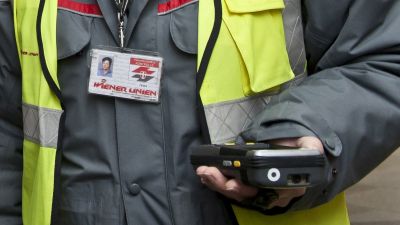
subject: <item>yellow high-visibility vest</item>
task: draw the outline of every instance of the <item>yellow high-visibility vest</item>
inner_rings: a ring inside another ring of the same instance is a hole
[[[210,142],[219,144],[232,140],[241,130],[234,127],[243,128],[250,112],[243,108],[253,109],[259,105],[263,108],[268,95],[284,83],[294,78],[286,50],[285,37],[282,18],[283,0],[199,0],[199,21],[198,56],[199,75],[205,77],[201,86],[200,94],[210,135]],[[344,194],[341,194],[328,203],[313,209],[287,213],[275,216],[267,216],[255,211],[233,206],[235,215],[240,225],[345,225],[349,224]],[[238,122],[240,126],[231,125]]]
[[[15,33],[22,73],[22,94],[24,122],[22,204],[23,224],[28,225],[50,225],[52,218],[52,207],[55,178],[54,173],[56,167],[59,127],[64,111],[57,76],[57,57],[56,34],[57,1],[31,0],[14,0],[14,19]],[[199,27],[199,66],[212,30],[215,16],[214,9],[214,2],[221,2],[223,20],[215,46],[212,46],[212,53],[201,88],[201,99],[206,110],[218,110],[215,104],[221,104],[242,102],[249,102],[254,99],[250,96],[270,90],[275,90],[277,86],[290,80],[294,77],[289,64],[285,46],[281,12],[283,5],[282,0],[250,0],[246,1],[236,0],[200,0]],[[261,224],[280,225],[349,225],[343,195],[325,205],[315,209],[271,217],[263,216],[257,212],[234,207],[235,213],[240,224],[255,225]],[[263,33],[264,27],[268,27],[268,34]]]
[[[22,201],[22,216],[24,225],[49,225],[51,220],[54,185],[54,177],[57,149],[59,122],[63,112],[60,102],[54,91],[58,89],[57,72],[56,27],[57,1],[23,0],[14,0],[14,21],[15,33],[22,73],[22,105],[24,120],[23,160]]]

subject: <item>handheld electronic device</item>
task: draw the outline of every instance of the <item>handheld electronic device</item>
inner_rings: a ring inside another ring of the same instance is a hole
[[[243,183],[261,188],[283,188],[306,187],[313,186],[322,183],[327,179],[326,158],[318,149],[303,149],[267,144],[258,144],[232,145],[201,145],[192,148],[191,161],[192,165],[196,168],[202,165],[217,167],[225,176],[240,179]]]

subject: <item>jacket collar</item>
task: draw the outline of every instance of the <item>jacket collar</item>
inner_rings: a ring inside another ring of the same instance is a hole
[[[114,0],[97,0],[98,3],[108,27],[112,33],[112,35],[117,44],[119,44],[118,30],[117,9]],[[148,2],[148,0],[130,0],[134,2],[132,2],[129,7],[129,11],[130,11],[128,19],[125,30],[125,42],[128,43],[134,29],[139,19],[141,14]]]

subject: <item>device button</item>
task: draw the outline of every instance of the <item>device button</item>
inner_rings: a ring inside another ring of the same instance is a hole
[[[238,168],[241,167],[241,162],[237,160],[236,159],[233,163],[234,167]]]
[[[281,175],[280,176],[280,171],[276,168],[272,168],[268,170],[268,175],[267,173],[268,180],[272,181],[270,182],[275,182],[279,180]]]
[[[222,165],[223,163],[223,166],[227,167],[231,167],[232,166],[232,162],[229,160],[223,160]]]

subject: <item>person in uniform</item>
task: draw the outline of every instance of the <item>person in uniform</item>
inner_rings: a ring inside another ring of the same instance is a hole
[[[211,22],[218,19],[212,11],[203,11],[205,0],[169,1],[153,1],[141,0],[129,1],[119,21],[119,10],[114,1],[81,0],[37,1],[0,1],[0,224],[16,225],[24,223],[29,225],[50,224],[67,225],[134,225],[227,225],[236,223],[229,203],[240,203],[262,194],[262,191],[225,177],[213,167],[201,167],[195,172],[189,160],[190,147],[205,143],[197,88],[198,60],[209,56],[205,46],[210,37],[203,38],[197,31],[209,17]],[[400,46],[400,2],[395,0],[381,1],[308,1],[287,0],[283,14],[293,14],[292,20],[285,20],[286,45],[290,61],[288,76],[303,75],[304,79],[300,84],[291,83],[277,94],[278,83],[272,87],[276,95],[269,95],[255,105],[262,107],[239,132],[238,138],[247,141],[264,142],[268,141],[298,147],[315,147],[328,157],[330,172],[328,182],[320,186],[304,189],[278,191],[280,196],[260,211],[265,214],[283,214],[279,221],[291,212],[307,210],[325,204],[369,173],[400,145]],[[123,21],[125,48],[157,53],[155,60],[163,64],[159,101],[155,103],[124,98],[88,94],[88,82],[91,72],[91,51],[99,46],[120,47],[121,39],[118,30]],[[226,0],[221,2],[224,12],[220,35],[237,34],[251,26],[238,27],[229,22],[241,18],[250,18],[263,12],[280,17],[284,1],[264,1],[255,5]],[[247,47],[241,49],[241,38],[228,43],[235,43],[243,56],[234,61],[223,61],[233,45],[221,46],[217,64],[218,49],[214,47],[208,70],[219,67],[222,72],[230,67],[245,66],[248,71],[270,63],[279,67],[273,58],[251,58]],[[253,32],[265,31],[264,39],[284,32],[273,32],[266,26]],[[218,93],[206,76],[203,87],[209,90],[206,94]],[[219,81],[216,75],[217,84],[236,85],[233,78]],[[314,214],[302,217],[302,224],[323,214]],[[222,135],[210,128],[211,142]],[[334,224],[324,217],[312,224]],[[205,112],[211,112],[215,108],[205,106],[207,98],[202,98]],[[207,116],[208,126],[218,120]],[[255,209],[250,201],[244,208]],[[37,32],[29,40],[23,36]],[[246,44],[253,44],[262,39],[253,39]],[[253,112],[244,112],[244,118]],[[50,171],[55,171],[54,175],[46,175]],[[48,135],[55,130],[58,135]],[[47,94],[38,94],[50,89]]]

